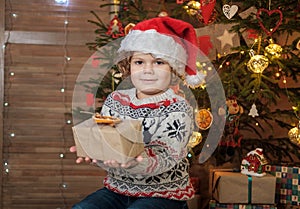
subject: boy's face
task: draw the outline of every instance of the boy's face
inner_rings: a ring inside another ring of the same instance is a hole
[[[140,99],[149,97],[154,96],[160,94],[164,92],[168,89],[171,79],[171,68],[169,64],[165,61],[160,58],[154,58],[151,54],[137,53],[137,52],[133,54],[130,62],[131,78],[133,84],[137,90],[137,97]]]

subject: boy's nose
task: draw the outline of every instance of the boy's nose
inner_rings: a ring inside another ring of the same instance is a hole
[[[148,64],[146,65],[145,65],[144,69],[143,67],[143,72],[146,73],[153,73],[153,64]]]

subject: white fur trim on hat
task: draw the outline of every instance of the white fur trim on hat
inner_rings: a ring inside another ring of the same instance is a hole
[[[178,43],[174,40],[172,36],[159,33],[153,29],[143,31],[139,30],[131,30],[123,40],[122,40],[120,48],[118,50],[119,58],[124,58],[128,52],[136,52],[149,53],[153,54],[157,58],[161,58],[168,62],[173,69],[177,71],[180,75],[185,76],[185,68],[187,60],[187,55],[186,51],[183,46]]]
[[[186,75],[185,78],[186,84],[192,88],[196,88],[203,84],[205,80],[204,80],[206,76],[206,75],[201,72],[198,71],[196,75]]]

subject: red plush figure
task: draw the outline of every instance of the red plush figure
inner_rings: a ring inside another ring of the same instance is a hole
[[[218,153],[216,156],[217,160],[222,164],[229,161],[235,161],[233,160],[240,157],[237,156],[240,156],[240,152],[239,148],[241,147],[241,142],[243,138],[239,131],[239,119],[241,115],[243,112],[243,107],[238,104],[237,99],[235,96],[231,96],[226,99],[226,106],[224,107],[219,108],[219,112],[218,113],[219,115],[223,115],[226,119],[224,131],[218,146]],[[238,159],[240,165],[240,158],[239,160]]]
[[[238,104],[237,99],[235,96],[232,96],[228,98],[227,97],[226,102],[227,110],[223,109],[225,108],[220,108],[219,111],[219,115],[222,115],[227,114],[228,117],[233,116],[237,116],[238,114],[242,114],[243,112],[243,107]]]
[[[223,108],[219,108],[219,115],[226,115],[226,118],[225,131],[221,140],[220,143],[221,146],[225,146],[236,147],[236,146],[240,147],[240,143],[242,139],[242,137],[239,133],[238,126],[238,121],[240,116],[243,112],[243,107],[239,105],[235,96],[232,96],[226,99],[226,106],[227,106],[226,110]]]

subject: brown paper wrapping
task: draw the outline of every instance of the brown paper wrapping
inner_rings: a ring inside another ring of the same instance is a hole
[[[88,157],[99,160],[103,161],[108,160],[115,160],[121,163],[125,163],[137,156],[144,150],[144,146],[141,128],[141,122],[137,120],[125,120],[121,122],[114,127],[109,125],[97,124],[91,119],[90,119],[73,127],[73,133],[78,157]]]
[[[258,177],[252,176],[252,182],[251,201],[248,200],[249,196],[249,190],[248,186],[249,182],[248,176],[237,172],[229,172],[215,171],[212,175],[212,195],[214,199],[221,203],[241,203],[264,204],[274,204],[275,200],[276,177],[272,176],[273,175],[268,174],[262,177]]]

